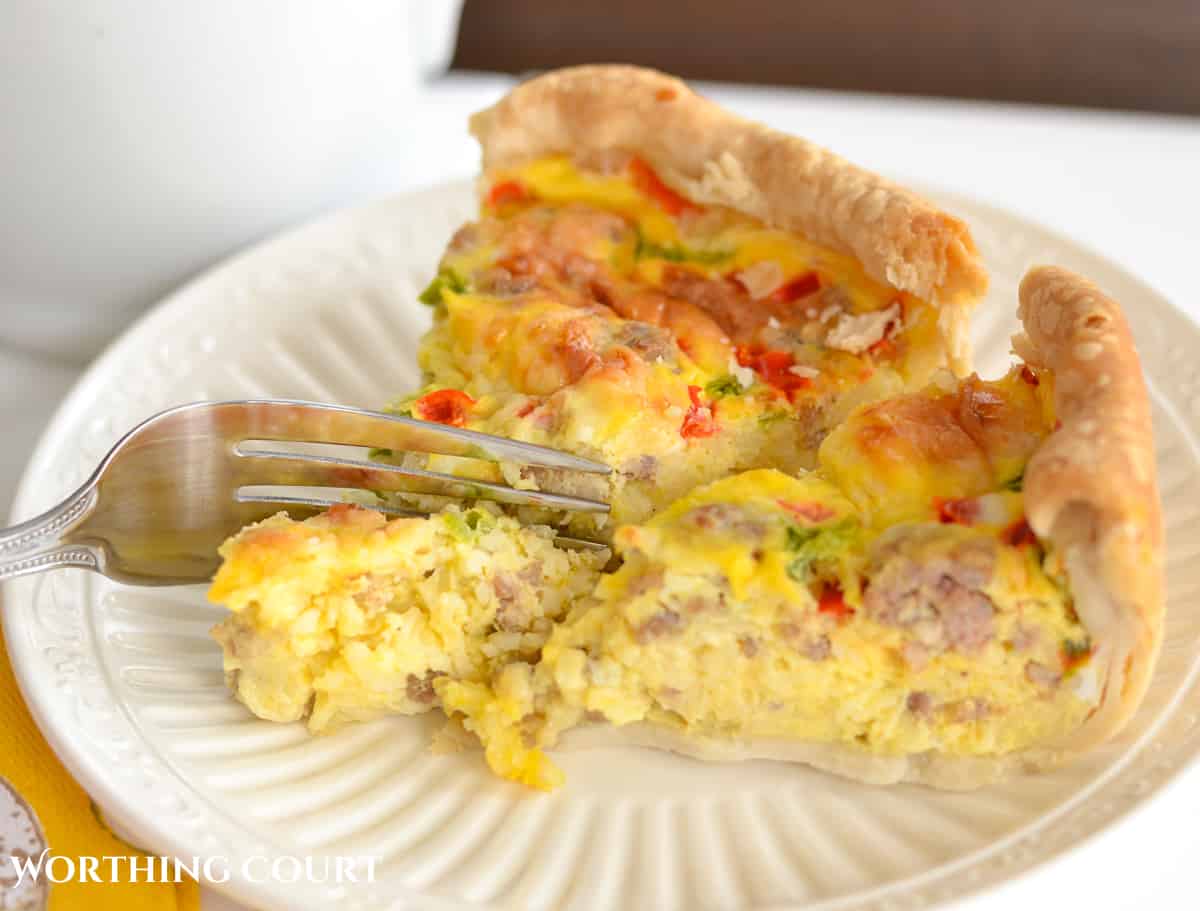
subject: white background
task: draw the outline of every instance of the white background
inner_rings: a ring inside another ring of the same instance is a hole
[[[1200,176],[1200,123],[1198,119],[808,91],[709,86],[704,90],[740,113],[820,142],[856,162],[902,180],[907,178],[962,193],[1033,218],[1072,237],[1134,272],[1196,320],[1200,320]],[[1200,769],[1192,769],[1142,810],[1065,857],[1005,887],[959,904],[970,911],[995,911],[1019,907],[1088,907],[1091,911],[1200,909],[1195,833],[1200,813]],[[408,127],[419,138],[408,161],[398,162],[395,189],[405,190],[476,173],[477,150],[465,132],[465,116],[497,98],[511,82],[501,77],[451,76],[432,85],[420,115]],[[23,465],[42,427],[84,366],[0,348],[0,414],[6,445],[0,449],[0,514],[6,514]],[[209,894],[203,907],[224,911],[237,907]]]

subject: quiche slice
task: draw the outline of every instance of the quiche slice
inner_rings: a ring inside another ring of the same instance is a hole
[[[419,353],[428,386],[395,406],[400,412],[585,454],[617,469],[608,479],[578,478],[477,465],[480,472],[506,471],[509,483],[605,498],[614,508],[606,528],[594,516],[573,519],[572,533],[606,537],[616,524],[641,521],[700,484],[749,468],[771,466],[790,471],[812,466],[821,440],[855,405],[921,386],[938,367],[966,367],[966,315],[986,288],[986,278],[966,225],[911,193],[808,142],[738,118],[661,73],[625,66],[590,66],[559,71],[528,81],[470,122],[484,152],[480,218],[457,231],[424,298],[434,309],[434,324]],[[469,466],[441,464],[439,470],[468,471]]]
[[[555,627],[537,663],[509,662],[488,681],[437,681],[441,703],[481,739],[493,770],[536,787],[553,787],[562,777],[540,751],[563,741],[644,743],[707,759],[769,758],[799,761],[870,782],[915,781],[942,787],[976,787],[1015,769],[1050,766],[1115,734],[1140,703],[1159,647],[1163,620],[1162,535],[1147,396],[1129,331],[1117,306],[1093,286],[1059,269],[1031,271],[1019,289],[1025,333],[1014,340],[1025,361],[997,381],[941,376],[923,390],[859,407],[822,442],[816,470],[794,477],[772,469],[752,470],[697,489],[644,524],[622,527],[614,537],[623,565]]]

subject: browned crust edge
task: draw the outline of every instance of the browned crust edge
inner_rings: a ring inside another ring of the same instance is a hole
[[[472,116],[469,127],[482,146],[484,170],[509,168],[547,154],[568,153],[583,157],[618,148],[643,157],[668,185],[698,202],[728,206],[857,258],[872,277],[939,306],[944,310],[943,331],[954,367],[964,369],[966,356],[965,312],[987,291],[987,276],[967,225],[908,190],[849,163],[820,146],[736,116],[689,89],[681,80],[652,70],[622,65],[593,65],[556,70],[519,85],[494,106]]]
[[[1014,339],[1014,349],[1028,362],[1054,371],[1054,404],[1061,426],[1037,450],[1027,466],[1024,485],[1027,518],[1035,533],[1052,541],[1065,558],[1077,612],[1093,638],[1101,700],[1097,710],[1065,746],[1074,751],[1090,747],[1116,734],[1138,707],[1148,685],[1162,638],[1164,615],[1163,533],[1149,399],[1131,332],[1118,304],[1088,280],[1059,267],[1036,267],[1021,282],[1019,315],[1025,331]]]

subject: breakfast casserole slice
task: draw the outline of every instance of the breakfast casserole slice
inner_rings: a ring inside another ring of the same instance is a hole
[[[661,73],[625,66],[589,66],[533,78],[470,122],[484,152],[480,218],[457,231],[424,298],[434,309],[434,325],[419,353],[428,386],[395,406],[406,414],[547,445],[604,461],[616,470],[607,480],[485,466],[480,472],[508,471],[509,482],[608,499],[612,518],[576,517],[571,533],[608,536],[619,523],[641,521],[701,483],[752,467],[811,468],[821,439],[856,405],[920,386],[940,367],[966,368],[965,319],[987,282],[967,227],[910,192],[848,163],[814,144],[738,118]]]
[[[1147,397],[1130,335],[1118,307],[1088,283],[1059,269],[1038,269],[1022,282],[1020,315],[1026,332],[1014,341],[1025,360],[999,380],[939,378],[925,390],[858,407],[821,445],[817,471],[794,478],[774,470],[755,470],[702,487],[644,524],[619,528],[614,544],[624,563],[549,636],[539,663],[512,662],[487,681],[437,681],[442,701],[482,740],[494,771],[539,787],[552,787],[562,778],[539,749],[564,741],[645,743],[708,759],[771,758],[798,761],[871,782],[916,781],[943,787],[975,787],[1015,769],[1051,765],[1114,734],[1136,708],[1146,688],[1162,631],[1162,545]]]

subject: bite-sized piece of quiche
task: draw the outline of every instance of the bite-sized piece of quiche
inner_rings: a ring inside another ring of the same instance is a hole
[[[245,529],[221,547],[222,563],[208,597],[232,612],[213,632],[224,651],[224,666],[230,690],[258,717],[281,722],[304,720],[314,733],[347,721],[363,720],[391,713],[418,714],[439,704],[433,684],[436,679],[483,680],[509,660],[535,660],[554,623],[593,589],[608,552],[566,550],[557,546],[550,528],[521,526],[515,519],[477,508],[463,511],[452,507],[433,517],[390,519],[378,512],[347,504],[301,522],[280,514]]]
[[[434,309],[434,325],[419,353],[428,386],[396,407],[407,414],[561,448],[604,461],[616,470],[607,480],[509,471],[508,481],[607,498],[614,506],[608,526],[641,520],[702,483],[751,467],[811,468],[822,437],[856,405],[920,386],[941,366],[965,367],[965,317],[987,284],[967,226],[906,190],[851,165],[821,147],[735,117],[666,75],[626,66],[592,66],[559,71],[529,81],[470,122],[484,158],[481,216],[456,233],[424,298]],[[580,517],[572,527],[577,534],[597,534],[596,517]]]
[[[554,630],[537,665],[513,661],[488,681],[437,681],[443,704],[480,737],[495,771],[535,786],[552,787],[561,777],[540,751],[585,722],[613,740],[659,746],[707,759],[772,758],[799,761],[872,782],[916,781],[943,787],[975,787],[1013,770],[1048,766],[1113,735],[1136,708],[1146,688],[1162,631],[1162,539],[1147,397],[1131,338],[1118,307],[1093,286],[1061,270],[1038,269],[1020,287],[1024,334],[1014,341],[1025,361],[999,380],[940,378],[925,390],[858,407],[821,445],[816,471],[793,478],[774,470],[751,471],[698,489],[649,521],[617,530],[614,545],[624,564]]]

